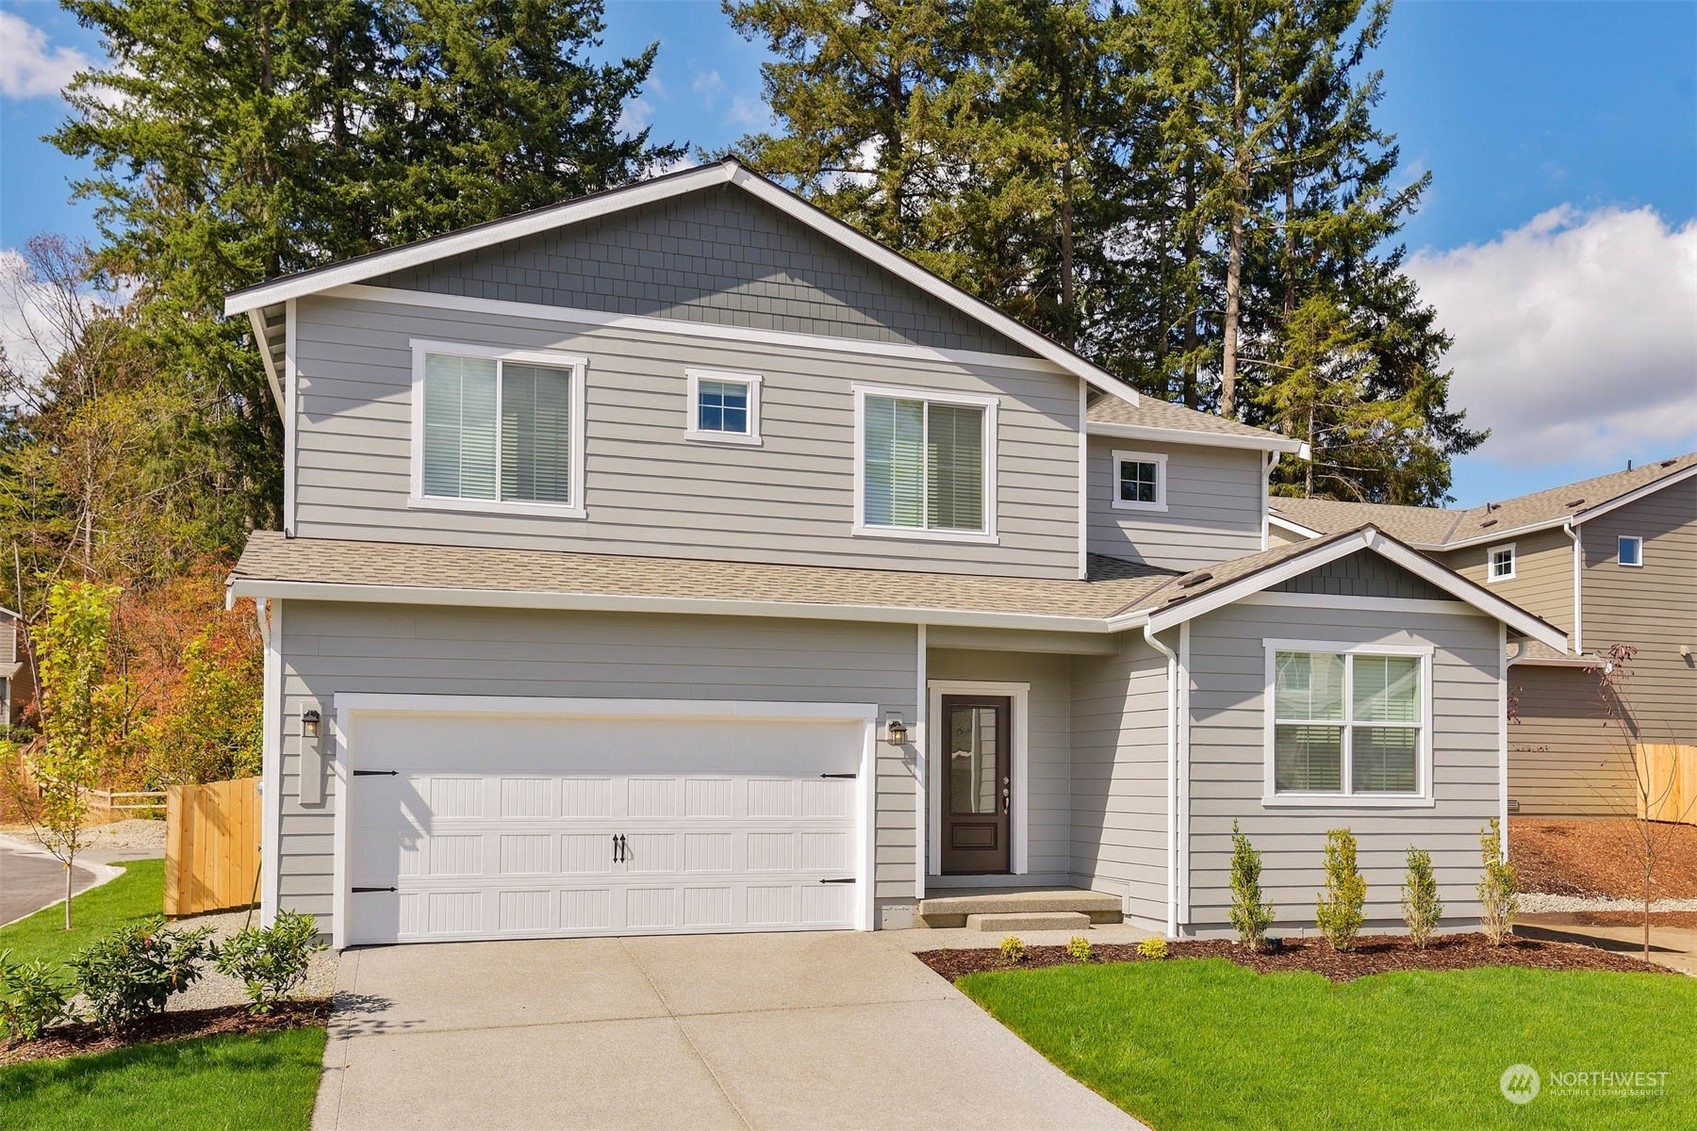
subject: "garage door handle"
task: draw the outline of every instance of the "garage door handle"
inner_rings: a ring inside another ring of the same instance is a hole
[[[612,838],[613,844],[613,862],[625,862],[628,858],[628,850],[624,836],[620,834],[613,834]]]
[[[355,886],[351,888],[352,893],[396,892],[398,888],[391,886],[386,887],[368,886]]]

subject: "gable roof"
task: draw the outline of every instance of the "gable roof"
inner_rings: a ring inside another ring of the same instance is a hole
[[[1103,392],[1132,404],[1140,403],[1137,392],[1116,377],[1044,335],[1028,327],[756,173],[731,157],[720,161],[461,229],[450,233],[274,279],[233,292],[226,297],[226,315],[249,314],[270,363],[260,322],[261,313],[278,304],[345,285],[364,283],[396,271],[715,186],[730,185],[748,193],[948,305]]]
[[[1571,523],[1578,524],[1697,475],[1697,452],[1687,454],[1485,505],[1463,510],[1273,497],[1269,501],[1270,520],[1307,536],[1328,534],[1370,523],[1420,548],[1448,550],[1501,539],[1510,535]]]
[[[291,538],[272,532],[254,532],[227,582],[230,596],[523,608],[782,617],[1105,633],[1149,624],[1156,632],[1363,549],[1377,553],[1524,635],[1564,652],[1567,634],[1369,526],[1313,542],[1275,548],[1186,574],[1116,558],[1091,554],[1087,581],[700,560],[664,557]]]
[[[1132,402],[1110,397],[1101,397],[1089,406],[1087,431],[1091,434],[1139,440],[1175,442],[1282,452],[1308,458],[1307,444],[1274,432],[1151,397]]]

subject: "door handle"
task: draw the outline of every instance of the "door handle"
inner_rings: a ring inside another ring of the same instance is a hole
[[[1002,814],[1007,815],[1010,810],[1010,792],[1008,787],[1004,786],[1002,790]]]
[[[619,848],[619,838],[618,834],[611,834],[612,846],[612,862],[616,863],[620,861]]]
[[[629,857],[628,846],[626,838],[622,833],[617,836],[619,848],[619,860],[622,862],[628,862]]]

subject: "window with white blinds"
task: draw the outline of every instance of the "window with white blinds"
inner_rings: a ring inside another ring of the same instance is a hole
[[[861,511],[858,527],[862,532],[933,532],[942,536],[991,534],[993,521],[989,481],[992,465],[994,401],[955,399],[902,391],[857,390]]]
[[[573,364],[549,364],[527,358],[426,351],[421,356],[422,417],[419,492],[425,500],[463,500],[492,504],[571,508],[577,502],[577,448],[581,443],[577,384],[582,370]]]

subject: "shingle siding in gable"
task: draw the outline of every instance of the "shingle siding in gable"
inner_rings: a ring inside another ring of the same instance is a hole
[[[1441,589],[1373,553],[1357,553],[1331,562],[1281,583],[1274,588],[1281,592],[1353,597],[1444,600],[1453,598]]]
[[[864,261],[846,249],[736,189],[722,187],[667,200],[558,231],[539,234],[375,279],[375,285],[491,299],[790,332],[1027,356],[1028,352],[930,295]]]

